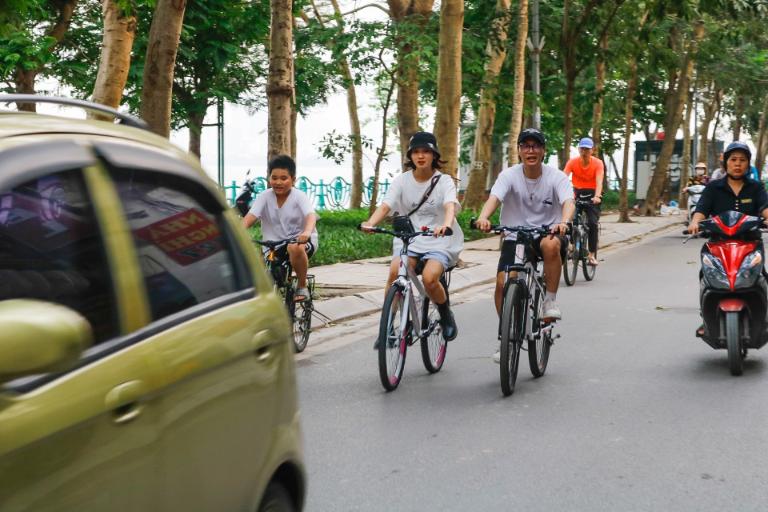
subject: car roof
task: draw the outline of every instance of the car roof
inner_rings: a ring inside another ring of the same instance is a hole
[[[75,140],[84,140],[122,142],[132,145],[137,145],[167,154],[184,162],[186,166],[179,166],[178,170],[186,169],[185,175],[211,188],[212,182],[196,158],[174,145],[169,140],[150,131],[114,123],[110,120],[81,119],[28,112],[5,110],[0,109],[0,150],[13,145],[20,138],[25,143],[41,142],[46,140],[70,137]]]

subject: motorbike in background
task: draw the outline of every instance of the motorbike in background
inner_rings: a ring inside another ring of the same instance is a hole
[[[241,217],[245,217],[248,212],[255,193],[255,185],[254,181],[250,176],[250,168],[246,174],[246,180],[242,186],[242,190],[235,200],[235,206]]]
[[[698,235],[710,239],[704,245],[701,252],[700,291],[700,304],[703,327],[695,333],[713,348],[727,350],[729,368],[731,375],[742,375],[743,361],[749,349],[759,349],[768,342],[766,315],[768,311],[768,294],[760,238],[763,228],[763,219],[734,211],[729,211],[699,222],[700,231]]]
[[[702,184],[696,184],[688,186],[684,189],[688,196],[687,219],[687,223],[690,224],[693,215],[697,204],[706,186]]]

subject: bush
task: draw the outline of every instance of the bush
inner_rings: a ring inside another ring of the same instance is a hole
[[[619,190],[607,189],[603,191],[602,206],[602,211],[610,210],[614,210],[618,209],[619,201]],[[634,205],[636,201],[635,192],[633,191],[628,191],[628,205],[630,209]]]

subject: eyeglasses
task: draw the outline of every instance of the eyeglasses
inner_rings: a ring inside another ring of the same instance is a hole
[[[539,144],[519,144],[519,148],[521,152],[530,151],[535,151],[541,149],[543,146]]]
[[[702,170],[706,171],[708,169],[705,167],[696,167],[695,170]]]

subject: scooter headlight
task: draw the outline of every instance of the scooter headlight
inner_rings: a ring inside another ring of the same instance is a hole
[[[723,289],[730,289],[730,283],[723,267],[719,260],[713,256],[707,253],[702,253],[702,269],[704,277],[707,282],[712,288]]]
[[[743,261],[739,269],[734,287],[750,287],[754,285],[758,278],[763,268],[762,256],[759,251],[755,251],[747,256]]]

